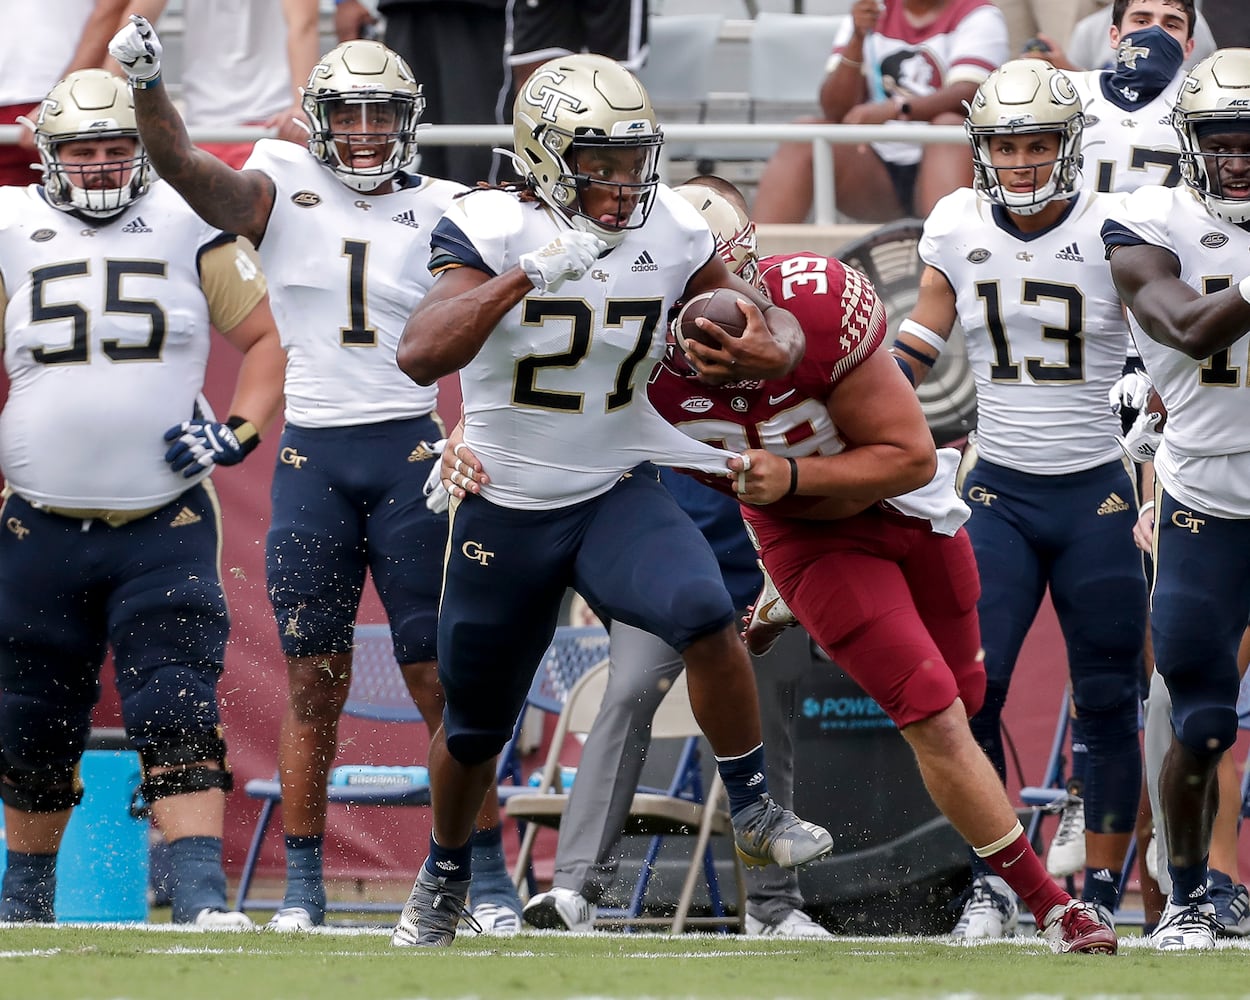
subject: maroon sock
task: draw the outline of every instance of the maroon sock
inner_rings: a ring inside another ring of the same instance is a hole
[[[1043,928],[1045,919],[1053,907],[1066,905],[1071,897],[1050,876],[1029,843],[1023,828],[1020,833],[1005,846],[988,855],[981,856],[982,860],[1013,889],[1036,918],[1038,928]]]

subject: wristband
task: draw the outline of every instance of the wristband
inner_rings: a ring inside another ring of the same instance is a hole
[[[934,360],[939,356],[948,344],[947,339],[916,321],[910,318],[906,318],[899,324],[898,334],[907,334],[915,338],[934,350]]]
[[[1250,275],[1246,275],[1238,284],[1237,287],[1239,293],[1246,302],[1250,303]]]
[[[1139,519],[1141,516],[1154,509],[1156,505],[1156,500],[1152,498],[1140,506],[1138,513]]]
[[[234,434],[244,456],[249,454],[260,444],[260,434],[254,424],[242,417],[236,415],[228,417],[225,424]]]
[[[916,382],[915,375],[909,363],[902,357],[898,354],[891,351],[891,353],[899,367],[911,386],[915,388]],[[895,347],[902,347],[905,345],[900,345],[896,343]]]
[[[151,89],[161,84],[161,75],[159,72],[154,76],[144,80],[138,80],[134,79],[130,80],[130,84],[133,89]]]
[[[789,464],[790,474],[790,484],[786,496],[796,495],[798,487],[798,469],[796,459],[792,457],[786,457]]]

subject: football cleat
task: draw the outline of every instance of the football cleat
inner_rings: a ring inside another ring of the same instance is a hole
[[[1085,866],[1085,821],[1083,800],[1078,796],[1070,794],[1064,799],[1057,830],[1047,852],[1045,862],[1048,873],[1054,877],[1061,878],[1081,872]]]
[[[521,931],[521,915],[515,910],[507,906],[492,902],[483,902],[473,907],[472,916],[480,927],[479,934],[495,936],[514,936]]]
[[[197,928],[214,931],[237,931],[252,930],[256,927],[249,917],[239,911],[230,911],[219,908],[211,907],[200,910],[197,914],[192,923]]]
[[[965,940],[988,940],[1015,936],[1018,921],[1018,908],[1014,893],[1001,877],[993,875],[975,877],[961,913],[951,933],[952,937]]]
[[[1053,907],[1039,934],[1060,953],[1117,954],[1118,940],[1114,927],[1104,921],[1105,910],[1089,902],[1069,900],[1064,907]]]
[[[295,933],[312,931],[316,925],[308,909],[299,906],[281,907],[265,925],[265,930],[277,933]]]
[[[1215,914],[1218,925],[1217,933],[1224,937],[1244,937],[1250,934],[1250,896],[1245,885],[1233,882],[1230,876],[1216,870],[1210,870],[1208,881],[1208,890],[1211,901],[1215,908]]]
[[[549,891],[537,894],[529,900],[524,909],[523,916],[526,923],[540,929],[580,932],[593,932],[597,907],[575,890],[562,887],[554,887]]]
[[[807,914],[798,908],[790,910],[779,922],[769,924],[757,919],[748,913],[746,917],[746,935],[753,937],[772,937],[802,939],[820,939],[833,937],[829,932]]]
[[[1214,950],[1219,927],[1214,905],[1211,901],[1184,905],[1176,904],[1169,898],[1156,929],[1149,940],[1158,950]]]
[[[469,879],[455,880],[431,874],[423,864],[392,935],[391,942],[392,947],[450,947],[454,941],[458,924],[463,917],[475,931],[482,932],[472,914],[465,909],[470,883]]]
[[[732,818],[736,851],[747,867],[764,867],[770,864],[776,864],[784,868],[796,868],[814,861],[830,853],[833,847],[832,837],[824,828],[798,818],[791,810],[785,809],[765,793],[756,802],[734,814]]]
[[[761,562],[759,566],[763,575],[763,584],[760,592],[744,619],[745,628],[743,638],[750,653],[761,656],[768,652],[785,629],[797,624],[796,619],[779,593]]]

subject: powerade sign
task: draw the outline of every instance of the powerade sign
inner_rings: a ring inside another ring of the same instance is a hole
[[[864,694],[849,695],[807,696],[801,702],[801,712],[808,735],[827,734],[857,730],[894,729],[894,724],[879,705],[871,698]]]

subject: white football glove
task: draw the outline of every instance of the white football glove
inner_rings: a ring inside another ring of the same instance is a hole
[[[539,292],[555,291],[568,279],[580,278],[607,248],[607,243],[597,235],[570,229],[539,249],[519,256],[519,264]]]
[[[1123,407],[1139,411],[1144,411],[1153,386],[1149,376],[1144,370],[1136,370],[1120,377],[1109,390],[1108,399],[1111,412],[1118,415]]]
[[[435,514],[445,513],[449,508],[450,496],[443,485],[441,476],[442,472],[442,455],[447,442],[444,437],[429,447],[436,453],[435,460],[423,488],[423,492],[426,498],[425,502],[428,509]]]
[[[1129,459],[1138,464],[1154,461],[1163,433],[1156,426],[1162,418],[1162,414],[1153,413],[1141,408],[1135,421],[1123,437],[1117,436],[1116,440]]]
[[[162,47],[149,21],[140,15],[131,15],[128,23],[115,34],[108,46],[109,53],[124,69],[132,85],[146,84],[160,76]]]

